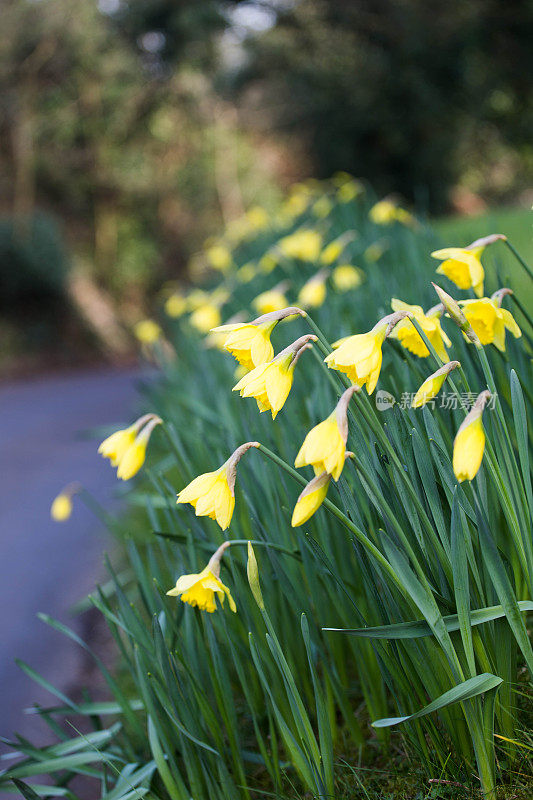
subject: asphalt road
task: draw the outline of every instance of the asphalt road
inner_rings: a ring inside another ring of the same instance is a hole
[[[57,702],[51,694],[25,676],[14,663],[15,657],[24,660],[55,685],[65,689],[75,683],[82,657],[76,645],[37,619],[36,614],[41,610],[76,628],[80,624],[71,611],[72,605],[93,589],[96,580],[103,575],[102,554],[108,544],[100,525],[78,498],[71,519],[63,523],[52,522],[49,513],[51,500],[69,481],[78,480],[107,508],[113,503],[113,491],[117,485],[114,471],[96,452],[97,443],[86,434],[96,427],[116,424],[117,428],[130,420],[136,403],[136,385],[139,381],[139,371],[100,370],[67,376],[41,378],[0,387],[0,735],[10,738],[15,731],[37,741],[45,735],[43,724],[36,717],[23,714],[22,710],[35,702],[51,706]]]

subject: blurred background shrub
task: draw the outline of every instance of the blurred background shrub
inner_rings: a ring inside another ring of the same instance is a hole
[[[60,275],[66,262],[62,254],[49,269],[50,249],[39,243],[37,228],[50,225],[50,240],[63,236],[70,267],[79,280],[69,283],[69,302],[74,310],[83,306],[81,334],[121,359],[128,353],[127,343],[110,344],[99,320],[101,307],[116,316],[116,325],[128,329],[142,316],[160,282],[185,276],[188,262],[206,241],[256,203],[273,209],[286,185],[309,176],[323,177],[341,168],[370,181],[380,192],[396,192],[428,214],[454,210],[473,213],[495,203],[528,202],[527,189],[531,166],[531,42],[533,11],[527,0],[504,5],[493,0],[437,0],[428,5],[420,0],[226,0],[79,0],[75,5],[65,0],[5,0],[0,40],[1,121],[0,183],[5,230],[19,230],[17,255],[2,260],[2,288],[13,281],[11,258],[33,264],[31,270],[17,266],[21,281],[33,274]],[[28,297],[19,294],[8,302],[15,314]],[[21,347],[25,332],[14,329],[14,338]],[[54,340],[53,330],[40,339],[43,345]],[[54,339],[62,340],[59,314]],[[39,308],[32,309],[32,318],[38,323]]]

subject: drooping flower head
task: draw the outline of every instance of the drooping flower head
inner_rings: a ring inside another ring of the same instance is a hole
[[[377,323],[371,331],[346,337],[336,343],[338,347],[324,359],[328,367],[345,373],[353,383],[361,387],[366,385],[367,393],[371,395],[375,388],[380,373],[382,361],[382,345],[384,340],[401,320],[405,318],[406,313],[401,311],[385,317]]]
[[[134,327],[134,332],[135,336],[141,344],[151,345],[158,341],[162,335],[161,327],[153,320],[149,319],[145,319],[138,322]]]
[[[493,294],[491,298],[482,298],[474,300],[459,301],[466,318],[473,329],[482,345],[493,344],[501,351],[505,351],[505,332],[507,328],[518,339],[521,335],[521,331],[511,313],[500,306],[504,295],[512,293],[510,289],[504,288]]]
[[[213,328],[212,332],[227,334],[224,343],[224,349],[231,353],[241,365],[250,370],[273,359],[274,352],[270,339],[271,333],[280,320],[295,315],[302,315],[302,311],[295,307],[287,307],[279,311],[275,311],[265,314],[248,323],[236,323],[223,325]]]
[[[454,441],[453,452],[453,470],[458,481],[471,480],[475,477],[481,465],[485,444],[485,435],[482,420],[482,413],[486,404],[491,397],[490,391],[486,390],[479,395],[470,411],[459,428]]]
[[[217,609],[216,599],[217,597],[222,607],[226,596],[228,597],[229,605],[232,612],[236,612],[236,606],[229,589],[220,581],[220,562],[225,551],[232,543],[228,541],[223,543],[213,555],[205,568],[200,573],[184,575],[179,577],[174,588],[166,592],[167,595],[180,597],[182,601],[192,606],[211,613]]]
[[[288,281],[282,281],[271,289],[261,293],[252,301],[252,305],[260,315],[266,314],[284,309],[289,305],[284,293],[288,287]]]
[[[319,270],[316,274],[311,277],[301,288],[298,295],[298,303],[304,308],[315,308],[319,307],[324,303],[326,296],[326,282],[328,275],[328,270]]]
[[[81,485],[77,482],[72,482],[63,488],[60,493],[56,496],[51,505],[50,512],[51,518],[57,522],[62,522],[68,520],[71,516],[73,507],[72,500],[73,496],[81,490]]]
[[[448,361],[448,355],[445,348],[451,346],[451,342],[441,327],[440,318],[444,311],[444,307],[440,304],[432,308],[425,313],[421,306],[408,304],[393,297],[391,304],[393,311],[404,311],[414,317],[431,343],[442,361]],[[419,333],[407,317],[399,323],[391,334],[391,338],[397,339],[403,347],[419,357],[427,357],[430,353]]]
[[[303,524],[316,512],[323,502],[326,496],[332,476],[326,472],[322,473],[314,477],[307,485],[299,496],[294,509],[291,522],[292,527],[297,527]]]
[[[319,256],[322,243],[322,238],[319,232],[311,229],[301,229],[281,239],[278,243],[277,247],[284,256],[297,260],[313,262],[317,260]]]
[[[340,264],[332,270],[332,281],[336,290],[340,292],[345,292],[359,287],[364,279],[364,272],[358,268],[349,264]]]
[[[350,230],[335,239],[325,246],[320,256],[320,260],[322,264],[329,266],[339,259],[349,242],[354,240],[358,234],[354,231]]]
[[[227,461],[217,470],[198,476],[177,494],[177,504],[189,503],[195,508],[196,516],[207,516],[216,520],[222,530],[226,530],[231,522],[235,504],[235,485],[238,463],[244,453],[251,448],[258,446],[258,442],[248,442],[237,448]]]
[[[442,261],[436,272],[445,275],[459,288],[465,290],[472,288],[477,297],[483,297],[484,269],[480,260],[485,247],[495,242],[507,238],[502,234],[493,234],[473,242],[465,248],[450,247],[434,251],[431,256]]]
[[[360,390],[358,386],[352,386],[344,392],[333,412],[324,420],[309,431],[295,459],[295,466],[299,468],[311,464],[317,476],[325,472],[333,477],[336,482],[339,478],[345,462],[346,446],[348,433],[347,410],[349,402],[355,392]]]
[[[309,341],[316,341],[316,337],[311,333],[301,337],[278,354],[270,361],[257,367],[240,379],[232,390],[240,392],[241,397],[255,397],[260,412],[271,410],[273,420],[285,403],[292,385],[294,369],[298,359],[304,350],[310,347]]]
[[[152,432],[156,426],[162,423],[161,418],[154,414],[146,414],[140,418],[128,428],[117,431],[105,439],[98,448],[98,452],[105,458],[109,459],[112,465],[117,468],[117,478],[127,480],[134,476],[140,469],[145,461],[147,445]]]
[[[456,361],[452,361],[445,364],[439,369],[428,377],[421,385],[416,393],[412,403],[412,408],[420,408],[437,396],[446,378],[452,370],[460,366],[460,362]]]

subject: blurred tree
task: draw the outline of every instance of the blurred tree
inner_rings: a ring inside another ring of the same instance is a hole
[[[301,0],[291,3],[272,3],[278,10],[277,24],[266,34],[246,40],[249,57],[245,67],[233,73],[228,89],[244,89],[244,108],[252,125],[260,112],[267,108],[278,129],[308,143],[317,174],[324,177],[341,168],[370,179],[381,191],[397,190],[436,211],[446,204],[450,185],[470,166],[472,156],[480,169],[483,156],[486,171],[499,154],[489,144],[497,140],[503,149],[519,151],[520,157],[508,182],[512,183],[526,163],[531,165],[530,133],[533,121],[531,95],[533,8],[529,0],[516,0],[506,4],[493,0],[368,0]]]

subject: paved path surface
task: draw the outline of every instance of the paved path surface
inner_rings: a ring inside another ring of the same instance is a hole
[[[77,623],[70,610],[75,603],[91,590],[102,572],[102,553],[106,545],[105,537],[93,515],[78,500],[70,520],[60,524],[52,522],[49,515],[50,502],[63,486],[73,480],[79,480],[105,507],[110,505],[116,483],[115,472],[96,453],[96,442],[86,435],[91,428],[128,422],[135,407],[139,372],[99,370],[17,383],[0,388],[0,735],[10,737],[14,731],[38,739],[44,735],[40,720],[22,713],[22,709],[38,702],[44,705],[55,705],[55,698],[24,675],[13,661],[15,657],[26,661],[54,684],[66,689],[75,677],[81,658],[78,647],[35,617],[41,610],[76,628]]]

